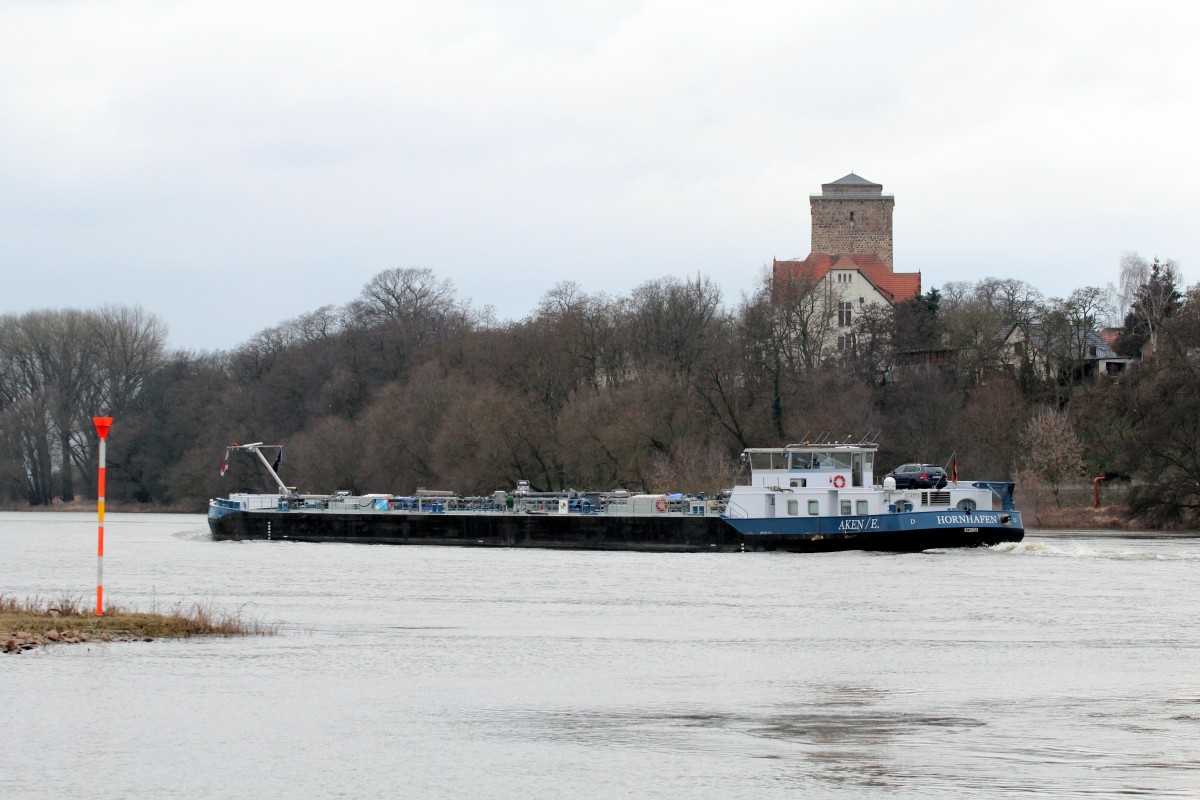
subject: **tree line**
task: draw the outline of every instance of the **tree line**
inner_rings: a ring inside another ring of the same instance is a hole
[[[109,445],[108,499],[200,511],[209,497],[270,486],[249,459],[233,460],[224,479],[217,474],[227,442],[262,441],[286,445],[280,475],[301,491],[409,492],[425,487],[481,494],[528,479],[536,489],[664,489],[711,492],[732,485],[741,449],[823,437],[836,440],[879,434],[880,470],[908,460],[944,464],[954,457],[963,476],[1002,479],[1025,473],[1057,484],[1089,472],[1137,477],[1136,510],[1164,521],[1191,522],[1200,508],[1200,286],[1181,291],[1177,266],[1127,255],[1119,287],[1078,289],[1066,298],[1047,298],[1022,280],[1000,279],[950,283],[892,307],[858,306],[842,331],[830,292],[802,281],[779,283],[765,273],[753,293],[732,302],[705,276],[652,279],[622,296],[585,292],[569,281],[552,286],[526,318],[505,322],[457,295],[452,283],[426,269],[391,269],[374,276],[351,303],[324,307],[267,328],[229,352],[166,351],[163,322],[137,307],[41,311],[0,317],[0,501],[11,507],[95,495],[95,439],[89,417],[102,414],[117,418]],[[1084,376],[1089,331],[1110,324],[1120,328],[1118,349],[1138,359],[1118,380]],[[1014,353],[998,336],[1015,326],[1038,330],[1043,347]]]

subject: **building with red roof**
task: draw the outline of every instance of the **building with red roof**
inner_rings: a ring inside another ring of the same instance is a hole
[[[822,194],[810,196],[812,227],[812,252],[804,259],[774,260],[772,274],[774,294],[778,298],[790,294],[799,298],[820,290],[823,310],[830,316],[831,338],[836,335],[839,348],[853,347],[853,323],[866,305],[893,305],[916,297],[921,291],[920,272],[902,273],[893,271],[892,222],[894,196],[882,194],[882,186],[851,173],[838,180],[822,185]]]

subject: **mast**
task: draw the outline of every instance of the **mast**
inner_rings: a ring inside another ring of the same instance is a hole
[[[282,445],[265,445],[261,442],[242,445],[230,444],[227,448],[227,459],[229,451],[237,451],[253,453],[274,481],[281,494],[289,495],[294,492],[295,487],[289,487],[285,485],[271,464],[261,452],[261,448],[275,448],[282,450]]]

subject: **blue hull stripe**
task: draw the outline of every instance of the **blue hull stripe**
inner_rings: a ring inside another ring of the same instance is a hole
[[[968,514],[960,511],[948,510],[856,516],[828,517],[724,518],[726,522],[747,537],[825,535],[882,534],[892,533],[900,535],[942,530],[951,531],[997,529],[1024,529],[1019,511],[978,511]]]

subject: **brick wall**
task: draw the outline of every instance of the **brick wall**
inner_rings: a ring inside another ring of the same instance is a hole
[[[893,266],[892,223],[894,200],[891,196],[854,196],[847,194],[831,196],[827,189],[824,195],[810,197],[812,224],[812,252],[829,253],[864,253],[877,255],[889,268]]]

